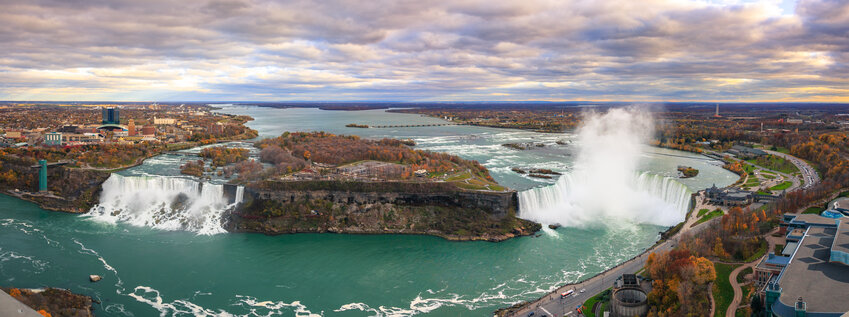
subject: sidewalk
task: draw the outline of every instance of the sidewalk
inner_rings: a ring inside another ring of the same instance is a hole
[[[42,317],[42,315],[20,302],[8,294],[0,290],[0,316],[9,317]]]

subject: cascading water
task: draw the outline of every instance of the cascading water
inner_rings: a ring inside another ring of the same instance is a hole
[[[103,190],[100,199],[100,203],[92,208],[89,214],[93,219],[114,223],[119,221],[138,226],[145,226],[165,230],[183,230],[206,234],[213,234],[226,232],[221,226],[221,219],[224,212],[242,201],[245,189],[240,186],[236,188],[235,196],[232,202],[225,195],[223,185],[204,183],[189,179],[177,177],[151,176],[124,176],[113,173],[102,186]]]
[[[689,204],[691,192],[686,186],[671,178],[647,173],[636,174],[633,182],[624,191],[610,192],[609,196],[597,199],[573,174],[563,174],[554,185],[525,190],[518,194],[520,210],[520,217],[545,224],[557,224],[565,226],[575,226],[608,220],[655,224],[665,226],[671,226],[683,220]]]
[[[588,113],[577,136],[578,154],[572,171],[561,176],[555,184],[519,192],[520,217],[545,224],[557,224],[565,226],[579,226],[591,223],[617,223],[622,222],[655,224],[665,226],[674,225],[684,219],[689,202],[690,193],[686,186],[671,178],[640,172],[637,168],[645,144],[654,130],[653,120],[648,112],[635,107],[612,109],[603,114]]]

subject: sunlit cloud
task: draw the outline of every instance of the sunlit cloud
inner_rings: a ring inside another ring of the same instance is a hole
[[[632,1],[548,0],[508,1],[459,0],[451,1],[285,1],[247,0],[175,1],[110,1],[6,0],[0,13],[0,44],[0,100],[343,100],[406,101],[483,100],[718,101],[846,101],[849,91],[849,2],[836,0],[650,0]]]

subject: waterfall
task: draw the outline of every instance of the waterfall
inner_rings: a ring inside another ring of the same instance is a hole
[[[221,219],[224,212],[242,201],[245,189],[241,186],[237,186],[232,204],[225,194],[224,185],[204,183],[189,179],[178,177],[150,176],[124,176],[113,174],[104,182],[99,204],[90,209],[89,216],[97,220],[113,223],[122,222],[137,226],[142,226],[165,230],[182,230],[196,232],[200,234],[212,234],[226,232],[221,226]]]
[[[572,171],[561,176],[554,185],[532,189],[519,193],[519,217],[545,224],[557,224],[565,226],[579,226],[595,223],[617,224],[622,223],[640,223],[670,226],[684,220],[689,202],[689,190],[683,185],[674,179],[637,171],[645,147],[654,130],[654,121],[650,112],[643,107],[632,106],[624,108],[613,108],[604,113],[587,112],[577,135],[578,154]]]
[[[689,205],[691,193],[687,187],[673,178],[656,175],[645,172],[634,175],[630,181],[623,184],[616,184],[588,181],[594,175],[578,172],[563,174],[554,185],[534,188],[518,193],[520,217],[545,224],[557,224],[565,226],[579,226],[595,223],[628,222],[672,226],[684,220]]]

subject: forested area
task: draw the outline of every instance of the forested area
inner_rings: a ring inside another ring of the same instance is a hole
[[[242,161],[247,159],[249,155],[249,150],[242,148],[232,148],[221,146],[211,147],[202,149],[199,154],[200,157],[206,158],[212,160],[212,166],[219,167]]]
[[[133,144],[92,144],[60,148],[50,147],[32,147],[8,148],[0,150],[0,157],[12,156],[28,160],[34,164],[39,160],[45,160],[49,162],[68,161],[70,166],[75,167],[114,168],[135,164],[140,159],[154,155],[166,150],[165,144],[154,142],[144,142]]]
[[[710,305],[709,295],[711,291],[709,284],[717,278],[713,263],[708,259],[694,255],[685,249],[677,249],[667,252],[659,252],[650,254],[646,263],[646,273],[653,279],[652,290],[648,295],[650,310],[648,316],[655,317],[680,316],[703,316],[705,312],[710,311]]]
[[[431,173],[444,173],[460,169],[467,168],[476,174],[488,180],[493,180],[486,168],[475,161],[465,160],[453,155],[412,149],[399,140],[392,139],[372,140],[366,140],[356,136],[342,136],[321,132],[298,132],[292,133],[286,132],[281,137],[266,139],[258,142],[257,146],[264,150],[262,155],[263,161],[278,164],[282,163],[298,165],[299,161],[292,158],[300,158],[304,160],[327,164],[339,165],[366,160],[372,160],[402,164],[411,166],[413,171],[423,169]],[[273,147],[289,152],[290,156]],[[412,177],[409,173],[404,177]]]

